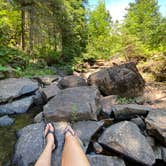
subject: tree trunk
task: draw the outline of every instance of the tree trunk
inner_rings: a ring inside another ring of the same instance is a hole
[[[25,50],[25,10],[23,9],[21,9],[21,28],[22,28],[21,33],[21,37],[22,41],[21,39],[22,44],[21,42],[22,47],[22,50]]]
[[[33,10],[32,6],[29,10],[29,51],[28,51],[31,56],[33,53]]]

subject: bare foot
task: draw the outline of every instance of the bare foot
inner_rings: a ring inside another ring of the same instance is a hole
[[[47,140],[47,145],[51,145],[53,151],[53,149],[55,148],[55,143],[54,143],[55,140],[54,140],[54,136],[53,133],[48,133],[50,129],[50,131],[54,132],[54,128],[51,123],[49,123],[46,125],[45,132],[44,132],[46,137],[46,140]],[[48,133],[48,134],[47,133]]]

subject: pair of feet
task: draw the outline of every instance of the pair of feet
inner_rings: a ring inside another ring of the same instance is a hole
[[[47,144],[48,144],[52,147],[52,151],[53,150],[58,146],[56,145],[57,143],[55,139],[55,135],[54,137],[55,131],[54,126],[50,123],[48,123],[45,128],[45,129],[44,133],[46,138]],[[75,134],[75,133],[71,127],[71,126],[68,125],[65,129],[64,131],[65,137],[65,139],[72,136],[72,138]]]

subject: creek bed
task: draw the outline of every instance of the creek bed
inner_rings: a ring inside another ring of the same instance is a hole
[[[4,127],[0,127],[0,166],[7,166],[11,165],[12,160],[14,151],[14,147],[17,140],[16,133],[18,130],[32,123],[33,123],[33,119],[35,115],[41,111],[42,110],[38,107],[32,107],[29,112],[22,114],[18,114],[10,116],[11,117],[15,119],[14,124],[11,126]]]

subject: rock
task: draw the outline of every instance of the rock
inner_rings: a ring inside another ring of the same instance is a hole
[[[42,89],[42,90],[44,93],[47,99],[48,100],[53,97],[57,95],[60,91],[59,86],[58,88],[57,84],[53,83],[52,84]]]
[[[6,116],[0,117],[0,126],[9,126],[13,124],[14,122],[13,118],[10,118],[7,114]]]
[[[17,135],[18,135],[19,138],[16,144],[15,148],[15,152],[13,160],[13,164],[15,164],[21,166],[28,166],[31,164],[35,165],[34,164],[39,157],[43,150],[45,146],[44,139],[44,123],[36,123],[38,124],[33,124],[26,127],[20,130]],[[56,135],[58,142],[58,148],[53,152],[52,157],[52,166],[60,166],[62,150],[64,142],[64,130],[67,124],[64,122],[60,122],[58,123],[54,123],[55,131],[56,131]]]
[[[146,165],[153,165],[155,162],[155,157],[153,151],[151,147],[148,143],[145,137],[141,134],[139,129],[136,124],[127,121],[123,121],[115,124],[106,129],[99,139],[98,142],[117,152],[127,157],[128,158],[133,160],[139,163]]]
[[[157,110],[153,111],[149,112],[149,113],[146,119],[145,120],[147,129],[149,134],[156,138],[156,139],[160,141],[166,146],[166,110]]]
[[[165,163],[166,161],[166,147],[162,147],[161,150],[162,154],[161,152],[162,156],[162,159]]]
[[[37,106],[44,106],[42,105],[46,104],[47,100],[46,96],[42,90],[38,90],[38,92],[37,90],[33,96],[33,103]]]
[[[112,95],[105,97],[101,98],[100,103],[101,103],[102,113],[103,114],[108,117],[109,117],[112,111],[112,106],[116,104],[118,104],[117,101],[117,95]]]
[[[67,76],[63,78],[59,81],[58,86],[62,89],[76,87],[83,86],[87,86],[87,85],[84,79],[78,76],[72,75],[71,76]]]
[[[125,164],[123,160],[117,157],[108,156],[100,155],[89,155],[87,156],[89,161],[91,165],[92,166],[125,166]]]
[[[76,133],[77,133],[78,137],[82,140],[83,144],[84,146],[85,144],[85,150],[84,148],[85,152],[88,146],[92,136],[102,127],[104,123],[103,122],[89,121],[80,121],[78,122],[73,124],[73,128]]]
[[[97,153],[98,154],[103,152],[103,148],[99,143],[95,142],[93,142],[93,146],[95,153]]]
[[[10,101],[16,98],[26,94],[31,93],[37,90],[38,88],[38,83],[33,81],[29,79],[23,78],[15,79],[17,78],[8,78],[10,79],[0,80],[0,103],[3,102],[9,101],[10,99]]]
[[[124,64],[115,66],[114,66],[108,69],[104,69],[91,75],[90,76],[88,79],[88,84],[92,85],[96,85],[99,89],[104,95],[118,95],[124,97],[136,97],[142,95],[144,90],[145,82],[142,77],[139,73],[137,68],[136,67],[135,63],[132,62]]]
[[[131,122],[135,123],[140,129],[142,131],[146,130],[146,126],[145,123],[142,118],[139,117],[131,119]]]
[[[60,93],[49,101],[44,107],[44,114],[47,119],[50,119],[55,121],[68,120],[74,121],[83,120],[97,120],[97,116],[98,112],[100,109],[99,101],[100,95],[99,91],[94,87],[89,87],[83,86],[81,87],[67,88],[67,89],[60,91]]]
[[[113,114],[115,117],[115,119],[122,120],[126,120],[136,117],[138,115],[146,116],[148,112],[154,110],[151,108],[146,106],[135,104],[122,104],[120,105],[116,105],[112,106],[112,110]]]
[[[29,96],[31,97],[27,97],[16,101],[10,102],[12,103],[2,104],[0,106],[0,115],[8,114],[12,114],[16,113],[20,114],[18,113],[24,113],[28,111],[30,107],[33,103],[33,96]]]
[[[38,76],[39,77],[34,77],[34,79],[36,79],[40,84],[49,85],[53,83],[53,82],[57,82],[62,78],[58,75],[48,75],[40,77]]]

